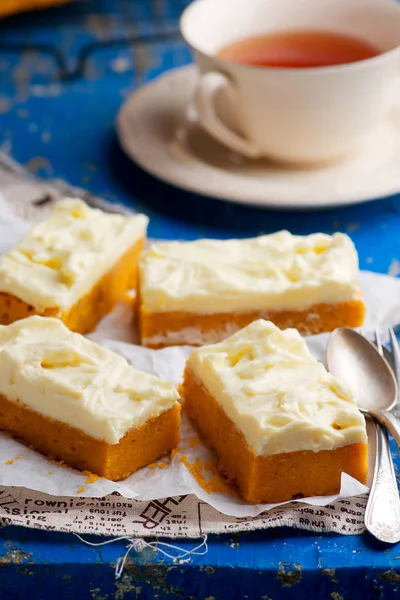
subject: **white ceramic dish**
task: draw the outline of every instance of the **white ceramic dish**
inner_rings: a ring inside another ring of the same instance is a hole
[[[223,200],[269,208],[292,209],[313,209],[349,205],[386,197],[400,192],[400,108],[392,110],[380,131],[371,138],[361,153],[348,162],[316,169],[285,168],[263,160],[253,160],[247,159],[225,148],[206,134],[197,123],[195,112],[189,108],[197,76],[195,67],[189,66],[170,71],[133,93],[122,107],[118,116],[117,127],[121,144],[127,154],[144,169],[158,178],[183,189]]]

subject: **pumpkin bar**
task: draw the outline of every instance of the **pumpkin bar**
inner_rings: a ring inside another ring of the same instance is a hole
[[[282,331],[269,321],[258,320],[222,342],[196,349],[192,352],[186,367],[181,391],[186,411],[206,442],[217,454],[220,470],[237,485],[243,498],[252,503],[275,503],[303,497],[330,495],[339,493],[342,471],[362,482],[366,482],[368,466],[366,428],[364,418],[357,408],[356,402],[340,384],[310,353],[305,342],[296,329]]]
[[[178,392],[171,383],[135,369],[122,357],[71,331],[58,319],[33,316],[6,326],[0,326],[0,428],[12,434],[48,457],[59,460],[76,469],[89,471],[107,479],[120,480],[171,451],[179,443],[180,408]]]
[[[79,199],[65,199],[54,206],[49,216],[42,222],[37,224],[18,245],[0,258],[0,324],[5,325],[34,314],[61,319],[71,330],[83,333],[93,330],[100,319],[114,308],[129,288],[136,288],[137,280],[138,259],[145,240],[148,218],[143,215],[127,216],[106,213],[100,210],[91,208]]]
[[[175,242],[157,243],[142,254],[139,269],[139,294],[140,298],[139,321],[142,344],[154,348],[172,345],[198,345],[216,343],[257,319],[262,318],[272,321],[281,328],[295,327],[303,334],[314,334],[344,326],[356,327],[363,323],[364,311],[359,282],[358,257],[355,247],[347,235],[337,233],[331,236],[320,233],[306,236],[295,236],[285,230],[274,234],[240,240],[202,240],[191,242]]]
[[[0,17],[11,14],[31,10],[45,8],[52,6],[60,5],[68,2],[71,0],[1,0],[0,7]]]

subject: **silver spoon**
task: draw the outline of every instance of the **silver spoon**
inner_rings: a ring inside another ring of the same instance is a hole
[[[390,366],[371,343],[354,330],[343,328],[333,332],[330,337],[327,349],[327,363],[329,371],[344,383],[355,398],[359,407],[363,412],[371,415],[388,427],[393,434],[398,444],[400,440],[400,429],[394,417],[386,412],[396,404],[398,395],[398,386]],[[376,452],[374,476],[365,513],[365,524],[368,531],[381,541],[389,543],[396,543],[400,541],[400,501],[392,458],[386,428],[376,422]]]
[[[355,330],[344,328],[336,329],[331,335],[327,347],[327,362],[329,371],[345,383],[352,395],[356,398],[358,406],[361,411],[374,417],[388,428],[400,448],[400,426],[393,414],[389,412],[397,403],[398,395],[398,387],[393,371],[384,357],[380,355],[375,346]]]

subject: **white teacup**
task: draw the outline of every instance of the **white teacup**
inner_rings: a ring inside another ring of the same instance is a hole
[[[400,5],[393,0],[197,0],[184,11],[181,21],[181,32],[193,50],[200,75],[194,100],[200,122],[207,132],[232,150],[253,158],[264,156],[283,162],[311,164],[340,160],[358,151],[364,145],[366,139],[382,122],[390,109],[400,98],[396,91],[400,78]],[[304,69],[255,67],[221,59],[216,55],[222,48],[235,41],[271,32],[301,30],[326,30],[359,37],[377,46],[383,52],[376,57],[357,62],[335,66]]]

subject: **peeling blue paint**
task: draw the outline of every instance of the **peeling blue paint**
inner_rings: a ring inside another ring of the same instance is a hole
[[[363,591],[363,600],[376,597],[367,593],[379,590],[379,599],[396,598],[400,586],[398,564],[399,548],[382,548],[367,536],[314,535],[304,532],[286,529],[240,534],[240,549],[231,548],[232,536],[210,536],[208,555],[193,557],[191,564],[176,565],[152,552],[131,553],[122,577],[116,581],[114,573],[115,561],[126,551],[123,541],[98,549],[81,544],[74,536],[12,527],[0,530],[0,576],[0,600],[25,600],[33,596],[32,589],[58,589],[57,600],[88,597],[93,600],[178,600],[203,600],[212,596],[217,600],[243,600],[246,595],[252,600],[274,600],[324,598],[335,600],[356,600],[358,592]],[[317,542],[324,568],[321,569],[314,542]],[[180,546],[189,548],[191,541],[180,540]],[[12,590],[13,596],[5,594]]]
[[[291,564],[290,563],[280,562],[277,570],[276,577],[280,582],[283,587],[291,587],[295,585],[300,584],[302,579],[302,567],[299,563],[295,563]]]
[[[400,573],[396,571],[392,568],[387,571],[379,575],[380,579],[393,585],[399,585],[400,583]]]
[[[264,211],[203,198],[171,188],[144,173],[124,156],[116,140],[114,127],[115,117],[122,100],[135,88],[166,70],[190,62],[190,53],[182,41],[172,41],[138,49],[106,47],[92,55],[84,77],[65,82],[57,81],[55,64],[49,57],[0,52],[0,146],[12,152],[15,158],[41,176],[64,178],[112,201],[123,202],[145,212],[151,217],[150,236],[171,239],[193,239],[199,237],[244,237],[286,228],[299,235],[321,230],[330,233],[339,230],[348,232],[358,247],[361,267],[385,273],[399,274],[400,196],[365,205],[320,212],[295,213]],[[121,580],[114,579],[114,563],[126,550],[123,542],[100,548],[85,547],[72,536],[7,527],[0,531],[0,600],[88,598],[92,600],[213,600],[273,600],[325,598],[334,600],[389,599],[398,597],[400,548],[393,546],[385,550],[367,536],[316,535],[284,529],[229,536],[209,536],[209,553],[203,557],[193,557],[190,563],[177,566],[151,552],[131,554]],[[126,33],[126,23],[121,19],[113,0],[96,3],[96,16],[90,13],[94,3],[82,2],[39,16],[31,15],[0,22],[1,41],[54,44],[71,55],[67,65],[72,68],[80,46],[110,34],[107,17],[113,16],[114,34]],[[154,2],[139,0],[129,3],[130,31],[155,32]],[[176,29],[178,15],[186,0],[157,2],[157,14],[167,28]],[[187,550],[193,543],[181,541],[180,545]]]

